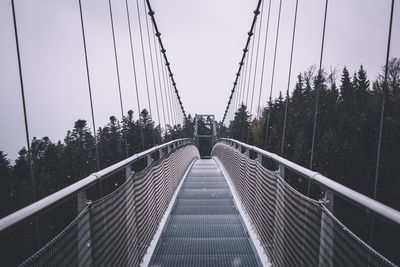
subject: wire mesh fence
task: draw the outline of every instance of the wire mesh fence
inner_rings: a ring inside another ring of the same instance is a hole
[[[237,149],[225,144],[217,143],[212,152],[212,156],[217,157],[230,177],[236,192],[243,206],[251,221],[261,243],[273,266],[396,266],[372,248],[355,235],[338,220],[327,208],[322,200],[314,200],[300,193],[294,189],[274,171],[267,170],[258,162],[241,153]]]
[[[145,169],[131,176],[117,189],[106,196],[95,201],[87,200],[87,204],[73,221],[58,235],[43,247],[23,262],[20,266],[138,266],[141,262],[175,191],[192,160],[199,157],[197,148],[192,145],[187,145],[162,158],[155,161]]]

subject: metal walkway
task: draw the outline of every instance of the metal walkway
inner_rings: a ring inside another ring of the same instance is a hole
[[[235,206],[229,187],[221,170],[213,159],[202,159],[195,162],[182,185],[172,210],[151,259],[149,266],[262,266],[250,237],[245,228],[241,217]]]

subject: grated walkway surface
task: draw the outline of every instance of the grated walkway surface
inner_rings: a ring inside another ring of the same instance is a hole
[[[217,163],[212,159],[202,159],[195,162],[182,185],[172,210],[151,259],[149,266],[159,267],[172,266],[261,266],[260,261],[250,238],[245,228],[239,213],[235,206],[229,187]]]

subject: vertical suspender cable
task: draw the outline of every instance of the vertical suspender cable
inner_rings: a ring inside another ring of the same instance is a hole
[[[250,59],[250,63],[248,67],[249,71],[248,70],[247,82],[247,86],[245,83],[246,93],[246,102],[245,100],[246,108],[246,112],[248,109],[248,98],[250,89],[252,68],[253,62],[254,48],[255,38],[253,38],[252,41],[251,54]],[[244,141],[245,123],[245,121],[243,121],[242,134],[242,139],[240,140]],[[257,22],[254,27],[254,32],[250,32],[249,35],[253,36],[256,31]]]
[[[394,4],[394,0],[392,0],[391,5],[391,9],[388,38],[387,44],[386,59],[385,67],[384,82],[382,86],[382,100],[380,116],[379,135],[378,139],[377,154],[375,174],[373,193],[373,198],[376,199],[377,197],[377,190],[380,166],[381,148],[383,129],[385,109],[386,94],[388,93],[388,84],[387,82],[389,69],[389,60],[390,52],[391,38],[393,19]],[[373,215],[372,217],[370,227],[370,244],[374,243],[373,242],[374,234],[374,223],[375,219]]]
[[[30,143],[30,139],[28,123],[27,113],[25,97],[23,76],[21,60],[19,40],[18,33],[18,29],[16,21],[16,17],[15,6],[14,0],[11,0],[12,13],[15,39],[17,55],[18,66],[19,76],[20,87],[22,100],[24,119],[25,133],[27,145],[29,170],[30,174],[32,189],[32,199],[34,203],[36,200],[36,190],[34,174]],[[37,247],[39,250],[41,243],[41,237],[39,229],[39,222],[37,216],[35,219],[35,230],[37,238]]]
[[[295,37],[297,20],[298,6],[298,0],[296,0],[295,10],[294,17],[293,28],[291,45],[291,49],[289,67],[288,78],[286,96],[285,112],[284,116],[284,120],[282,138],[280,155],[283,156],[285,139],[286,131],[287,117],[288,109],[289,95],[289,91],[291,79],[292,66]]]
[[[387,78],[388,80],[388,71],[390,51],[391,39],[392,28],[393,20],[394,0],[392,0],[391,7],[391,13],[390,18],[388,38],[387,45],[386,60],[385,67],[384,82],[382,90],[382,101],[380,117],[379,135],[378,140],[377,156],[376,165],[374,185],[374,191],[373,195],[374,199],[376,199],[377,193],[377,189],[379,173],[380,163],[381,147],[383,127],[384,120],[385,106],[386,96],[388,89]]]
[[[251,98],[250,107],[249,111],[250,119],[252,118],[252,113],[254,97],[254,94],[256,82],[257,70],[258,63],[259,51],[261,36],[262,24],[263,18],[264,2],[262,2],[262,4],[260,14],[260,23],[258,32],[258,36],[256,52],[256,58],[254,70],[253,82]],[[250,131],[248,131],[246,142],[247,143],[249,143],[249,137]],[[253,44],[254,46],[254,41]]]
[[[122,99],[121,85],[120,78],[119,68],[117,50],[115,36],[114,24],[111,0],[108,0],[109,6],[109,10],[112,33],[113,43],[115,61],[117,78],[119,94],[120,106],[121,114],[123,120],[124,117],[124,113]],[[124,126],[123,131],[123,135],[125,146],[125,152],[127,158],[128,156],[128,150],[127,145],[126,130]]]
[[[243,90],[242,91],[241,103],[245,104],[246,85],[247,83],[247,76],[248,70],[250,66],[248,66],[248,58],[249,58],[247,55],[244,68],[244,75],[242,85]],[[247,52],[248,54],[248,51]]]
[[[254,72],[253,81],[252,92],[250,106],[250,116],[252,116],[252,111],[254,98],[254,94],[256,82],[257,70],[258,63],[259,51],[261,36],[262,27],[264,6],[264,2],[262,2],[262,4],[260,14],[260,23],[258,32],[258,36],[256,52],[255,70]],[[247,141],[248,143],[248,139],[247,137]]]
[[[166,132],[166,120],[164,103],[162,86],[160,74],[160,64],[159,64],[157,44],[155,35],[154,26],[152,27],[153,37],[153,41],[155,49],[155,55],[156,59],[157,71],[158,76],[159,86],[161,101],[162,111],[164,123],[164,128]]]
[[[146,149],[145,148],[144,141],[143,129],[140,125],[140,112],[141,112],[139,96],[137,78],[136,69],[135,58],[134,54],[133,41],[131,27],[130,16],[129,9],[128,0],[125,0],[125,5],[127,14],[128,26],[130,42],[131,58],[132,58],[133,70],[134,79],[135,87],[137,102],[138,110],[139,128],[141,136],[142,150]]]
[[[262,90],[264,73],[265,67],[266,54],[268,37],[269,29],[270,15],[271,5],[271,1],[273,0],[270,0],[269,3],[268,8],[267,21],[265,39],[264,44],[263,57],[261,70],[260,83],[258,100],[257,111],[257,118],[259,119],[261,116],[261,110],[260,112],[261,106],[260,107],[261,101],[261,94]]]
[[[319,93],[320,87],[319,83],[316,89],[316,99],[314,117],[313,131],[312,140],[310,163],[309,169],[312,170],[313,165],[314,151],[315,146],[316,128],[317,126],[318,108]],[[328,0],[326,0],[325,3],[324,20],[322,36],[321,47],[320,55],[319,64],[318,78],[322,78],[322,63],[324,47],[325,34],[326,26],[327,12],[328,4]]]
[[[147,92],[147,96],[149,108],[149,113],[151,118],[152,118],[152,114],[150,97],[149,88],[147,71],[146,62],[145,50],[144,45],[142,29],[141,22],[140,13],[139,0],[136,0],[137,11],[140,36],[141,42],[142,54],[144,66],[145,81],[146,85]],[[152,139],[153,147],[155,144],[155,140],[154,131],[152,131]]]
[[[280,0],[279,5],[278,17],[275,43],[274,54],[273,66],[272,73],[271,84],[269,98],[269,106],[267,118],[266,128],[265,145],[265,149],[267,149],[268,141],[268,136],[270,124],[270,117],[272,106],[272,94],[274,82],[275,69],[276,61],[277,48],[279,35],[280,21],[281,16],[281,12],[282,0]]]
[[[36,200],[36,190],[33,169],[32,157],[31,152],[30,139],[28,123],[26,104],[25,97],[24,85],[22,69],[20,50],[18,31],[16,20],[15,9],[15,5],[14,0],[11,1],[13,19],[14,31],[15,36],[16,46],[18,65],[19,76],[20,86],[22,101],[24,117],[25,133],[27,145],[30,176],[32,185],[32,199],[34,203]]]
[[[250,59],[249,72],[247,86],[246,101],[246,105],[248,108],[248,100],[250,88],[251,80],[252,69],[253,63],[254,52],[255,36],[252,41],[251,54]],[[250,34],[254,35],[254,34],[257,30],[257,23],[256,23],[254,28],[254,32]]]
[[[171,115],[168,98],[167,90],[167,86],[168,80],[166,74],[165,67],[165,63],[161,54],[160,53],[161,60],[160,58],[161,64],[162,75],[163,79],[164,89],[165,100],[167,111],[168,123],[170,127],[171,125]]]
[[[159,124],[160,129],[159,127],[160,136],[162,135],[161,128],[161,124],[159,108],[158,100],[156,83],[155,76],[154,65],[153,60],[153,56],[151,44],[150,37],[149,25],[147,16],[145,16],[146,27],[147,31],[148,42],[150,55],[150,59],[152,74],[154,90],[156,105],[157,116]],[[145,0],[143,1],[145,13],[147,13],[147,8]]]
[[[84,24],[82,8],[81,0],[79,0],[79,9],[80,15],[81,29],[83,44],[85,60],[85,65],[86,71],[87,81],[89,96],[91,112],[92,121],[94,137],[95,139],[95,151],[97,167],[97,170],[100,170],[99,155],[98,150],[98,146],[96,129],[94,112],[92,95],[91,84],[90,74],[89,70],[87,52],[86,38]]]

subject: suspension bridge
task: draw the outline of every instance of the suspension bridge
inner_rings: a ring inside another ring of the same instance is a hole
[[[315,104],[309,168],[297,164],[283,157],[289,101],[286,101],[280,155],[249,144],[249,133],[239,128],[237,136],[221,136],[220,127],[235,119],[235,114],[243,103],[249,104],[251,115],[254,108],[260,110],[262,82],[257,93],[254,81],[258,64],[265,65],[265,48],[262,62],[258,62],[259,57],[261,25],[270,21],[271,1],[258,0],[253,13],[253,17],[222,120],[218,123],[213,114],[196,114],[190,136],[182,136],[163,142],[152,133],[152,147],[146,149],[144,132],[140,134],[142,152],[129,155],[127,133],[123,129],[123,138],[125,159],[103,169],[100,168],[96,131],[94,131],[97,171],[73,184],[39,200],[35,192],[35,176],[31,157],[28,153],[34,203],[0,219],[0,265],[5,266],[396,266],[400,261],[395,249],[388,249],[358,235],[339,217],[340,209],[348,205],[368,214],[370,234],[373,240],[376,224],[385,224],[394,236],[399,232],[400,212],[375,200],[379,175],[385,95],[381,106],[374,195],[372,199],[314,171],[315,147],[319,145],[315,134],[318,130],[319,95],[317,90]],[[167,135],[167,125],[181,128],[189,120],[183,103],[150,1],[134,1],[125,0],[126,14],[129,27],[130,48],[138,111],[141,111],[136,73],[135,55],[131,25],[131,3],[136,2],[146,91],[150,114],[165,125],[158,128],[160,136]],[[25,95],[16,6],[11,1],[25,128],[27,150],[31,150]],[[92,86],[85,31],[84,11],[79,0],[79,12],[85,62],[86,77],[93,128],[96,129],[94,108],[92,98]],[[108,2],[121,113],[124,118],[124,110],[114,25],[112,0]],[[322,77],[325,35],[330,3],[325,0],[318,72],[317,76]],[[289,94],[299,1],[295,0],[287,89]],[[394,4],[393,0],[390,8],[384,83],[386,85],[391,40]],[[272,97],[282,0],[279,0],[278,18],[269,103]],[[309,186],[303,191],[290,183],[294,177],[305,182]],[[208,132],[200,132],[199,123],[205,118],[210,121]],[[151,80],[153,84],[156,110],[151,110]],[[52,217],[64,217],[62,227],[52,224]],[[266,140],[271,133],[269,113],[266,122]],[[146,32],[150,57],[145,54],[146,39],[142,29]],[[46,227],[58,229],[51,234],[43,234]],[[341,201],[347,204],[336,205]]]

